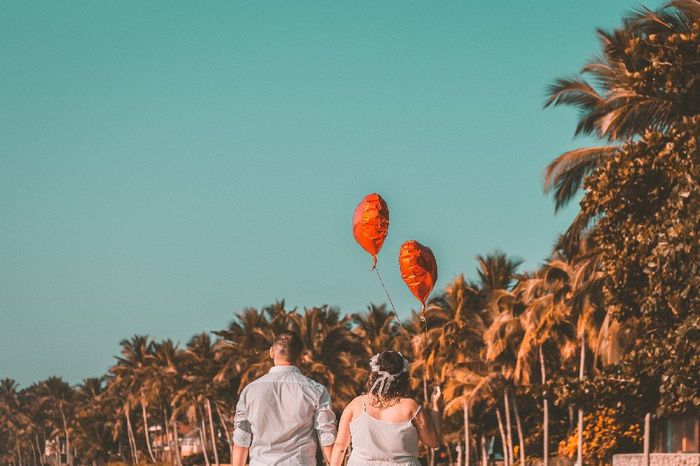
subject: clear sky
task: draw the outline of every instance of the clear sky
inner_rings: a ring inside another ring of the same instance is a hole
[[[353,207],[366,194],[379,191],[389,203],[392,227],[378,262],[402,315],[417,305],[399,277],[396,255],[401,242],[414,238],[432,247],[440,267],[440,287],[461,271],[474,277],[475,255],[499,248],[522,259],[530,270],[547,258],[554,240],[575,214],[575,206],[556,216],[541,188],[543,167],[559,153],[586,142],[572,140],[575,112],[566,109],[542,110],[545,86],[555,77],[575,71],[598,50],[593,28],[615,26],[634,0],[505,2],[403,1],[304,2],[300,1],[208,2],[31,2],[3,1],[0,29],[0,377],[13,377],[24,385],[56,373],[73,382],[105,372],[118,350],[118,340],[138,333],[185,342],[193,333],[223,328],[237,310],[285,298],[290,308],[332,303],[348,313],[385,300],[366,255],[351,237]]]

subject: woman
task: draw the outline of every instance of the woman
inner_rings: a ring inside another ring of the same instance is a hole
[[[431,399],[432,410],[428,413],[413,399],[408,396],[408,361],[398,352],[386,351],[372,357],[370,361],[371,372],[368,382],[368,394],[356,397],[345,409],[340,420],[338,433],[332,453],[331,466],[341,466],[349,444],[352,442],[352,452],[347,466],[390,466],[394,465],[419,466],[418,455],[418,440],[428,447],[435,448],[439,445],[441,432],[441,417],[439,411],[441,392],[438,386],[433,392]]]

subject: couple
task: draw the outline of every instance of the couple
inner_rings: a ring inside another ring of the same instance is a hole
[[[394,465],[419,466],[418,456],[419,438],[426,446],[434,448],[440,443],[441,421],[439,410],[441,395],[439,387],[434,390],[431,398],[432,408],[429,413],[408,395],[408,363],[399,352],[385,351],[371,358],[367,394],[358,396],[348,404],[341,417],[338,430],[329,394],[325,387],[303,376],[297,366],[303,351],[303,344],[296,332],[284,331],[276,337],[270,350],[274,365],[269,373],[246,386],[240,395],[234,420],[232,466],[244,466],[250,453],[250,466],[275,465],[311,466],[316,464],[317,435],[325,460],[333,466],[340,466],[343,462],[348,446],[353,445],[347,466],[387,466]]]

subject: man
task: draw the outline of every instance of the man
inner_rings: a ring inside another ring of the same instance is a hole
[[[236,409],[233,437],[234,444],[232,466],[243,466],[249,453],[251,466],[289,465],[300,466],[316,466],[317,436],[325,458],[329,462],[336,435],[336,418],[332,410],[329,393],[322,385],[302,375],[298,367],[303,350],[303,344],[296,332],[284,331],[276,337],[270,350],[270,355],[275,365],[267,374],[251,383],[242,391]]]

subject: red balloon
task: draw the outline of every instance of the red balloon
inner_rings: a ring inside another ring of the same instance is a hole
[[[374,193],[365,196],[355,209],[353,219],[353,234],[357,243],[373,257],[373,268],[376,267],[377,255],[382,247],[385,239],[388,233],[389,221],[389,211],[386,203],[379,194]]]
[[[425,304],[430,294],[434,287],[438,277],[437,263],[431,249],[421,244],[418,241],[412,240],[402,244],[399,253],[399,265],[402,278],[412,293],[422,304],[421,316],[424,317],[425,309]]]

